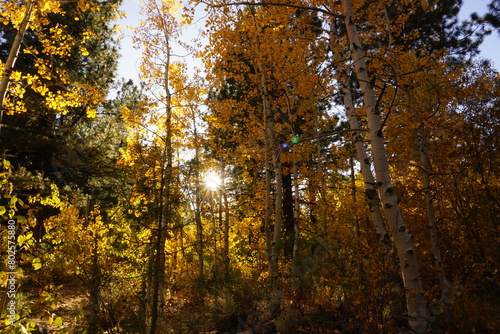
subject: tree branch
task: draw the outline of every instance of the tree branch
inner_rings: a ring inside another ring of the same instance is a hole
[[[204,3],[208,6],[216,8],[219,7],[233,6],[242,5],[267,6],[277,6],[294,8],[319,12],[323,13],[327,15],[342,19],[344,19],[344,15],[337,13],[324,9],[318,7],[314,7],[301,5],[290,4],[286,3],[272,2],[261,2],[257,3],[245,1],[232,2],[223,4],[217,4],[213,5],[202,1]]]

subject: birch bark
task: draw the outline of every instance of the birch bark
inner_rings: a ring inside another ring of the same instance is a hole
[[[389,228],[393,236],[396,250],[399,258],[404,281],[407,308],[410,328],[417,333],[426,333],[428,324],[423,288],[413,241],[413,236],[405,225],[399,207],[394,188],[391,183],[382,130],[382,126],[379,112],[376,108],[376,98],[374,90],[371,85],[362,48],[354,21],[352,6],[350,0],[341,0],[346,28],[350,44],[351,54],[358,81],[362,89],[369,130],[369,137],[371,145],[376,178],[376,183],[382,202]]]
[[[352,140],[355,146],[357,158],[360,164],[360,169],[365,185],[365,194],[372,220],[378,239],[385,254],[389,253],[391,249],[391,243],[389,234],[386,228],[380,207],[380,199],[377,192],[376,183],[371,168],[371,162],[366,150],[360,130],[354,130],[360,128],[359,121],[355,111],[351,90],[349,86],[349,79],[341,56],[337,51],[334,55],[334,60],[340,73],[341,79],[340,81],[343,94],[343,100],[350,127],[352,130]],[[329,42],[333,44],[332,36]]]

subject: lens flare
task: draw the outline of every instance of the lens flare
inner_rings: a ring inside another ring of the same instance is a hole
[[[221,184],[221,179],[219,175],[215,172],[212,171],[204,175],[204,182],[206,187],[212,190],[215,190],[219,188]]]

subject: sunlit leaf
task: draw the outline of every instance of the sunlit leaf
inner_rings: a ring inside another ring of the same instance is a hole
[[[42,262],[40,258],[34,258],[32,261],[33,268],[36,270],[37,270],[41,269],[42,265]]]

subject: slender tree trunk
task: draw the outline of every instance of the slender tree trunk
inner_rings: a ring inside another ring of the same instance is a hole
[[[293,200],[293,222],[294,236],[293,240],[292,261],[292,272],[296,272],[296,268],[298,260],[298,256],[300,244],[300,204],[299,181],[299,174],[297,156],[297,152],[296,145],[292,143],[292,162],[291,181],[293,185],[293,190],[292,194]],[[289,119],[293,118],[292,117],[292,110],[290,101],[291,99],[291,95],[287,87],[286,89],[285,87],[287,99],[287,110]],[[295,138],[296,134],[292,124],[292,128],[291,130],[293,138]],[[315,118],[316,127],[317,129],[317,118]]]
[[[223,244],[223,260],[225,279],[229,278],[230,259],[229,254],[229,245],[230,223],[229,206],[227,193],[226,190],[226,181],[225,164],[221,161],[221,187],[220,191],[222,196],[222,201],[221,205],[223,206],[224,215]]]
[[[445,304],[450,304],[449,289],[449,283],[443,266],[438,237],[433,200],[432,188],[430,180],[430,165],[425,136],[424,134],[423,123],[415,107],[414,99],[413,95],[409,89],[406,89],[406,93],[408,97],[410,108],[417,123],[419,125],[417,129],[418,145],[418,149],[424,189],[427,217],[431,243],[433,251],[433,259],[437,276],[439,280],[441,289],[441,302]]]
[[[141,329],[140,334],[148,334],[148,325],[147,323],[149,318],[150,312],[149,306],[150,306],[151,295],[150,290],[152,286],[152,274],[153,276],[152,268],[154,261],[154,254],[151,245],[148,245],[147,252],[148,260],[146,273],[143,276],[141,284],[141,293],[139,296],[139,320]],[[137,224],[140,225],[140,223]]]
[[[213,208],[212,213],[212,219],[213,241],[213,276],[217,281],[219,277],[218,274],[218,236],[217,238],[218,230],[217,226],[219,220],[218,213],[220,213],[220,210],[216,209],[217,207],[217,200],[212,193],[211,202],[211,207]]]
[[[360,164],[360,170],[364,181],[365,191],[365,197],[368,204],[372,222],[383,252],[386,256],[391,250],[391,243],[389,234],[386,228],[380,206],[380,199],[377,191],[375,179],[372,172],[370,159],[366,151],[362,136],[359,130],[360,126],[358,118],[355,112],[351,89],[349,84],[350,80],[345,68],[343,64],[343,60],[339,53],[334,52],[334,61],[340,73],[341,79],[340,81],[343,94],[343,100],[346,113],[352,133],[351,133],[356,152],[357,158]],[[334,35],[331,31],[330,40],[331,45],[334,45]]]
[[[200,279],[204,279],[204,256],[203,233],[203,228],[200,209],[201,202],[200,197],[199,191],[200,185],[198,184],[196,185],[195,204],[195,215],[197,235],[197,242],[198,264],[198,275]]]
[[[262,59],[260,59],[260,44],[257,36],[256,45],[250,46],[256,50],[253,61],[255,70],[259,79],[259,88],[261,96],[264,123],[265,151],[266,194],[265,224],[266,234],[266,243],[269,262],[269,270],[270,284],[272,292],[271,305],[271,314],[276,317],[279,312],[281,301],[281,294],[279,286],[279,254],[282,244],[282,234],[281,230],[282,226],[282,178],[281,163],[279,157],[279,153],[276,149],[276,143],[274,131],[274,126],[271,108],[270,97],[267,87],[267,83],[266,72],[264,68]],[[275,199],[274,228],[271,236],[270,226],[272,214],[271,197],[271,185],[272,177],[271,172],[275,174]],[[257,32],[259,30],[254,17],[254,25]]]
[[[348,37],[350,42],[351,56],[354,63],[357,78],[362,90],[367,114],[368,125],[378,190],[382,201],[385,214],[391,231],[394,237],[395,246],[400,262],[405,288],[407,308],[410,328],[417,333],[426,333],[428,324],[423,288],[416,254],[413,243],[413,237],[403,221],[394,189],[391,183],[389,169],[386,155],[379,111],[375,109],[376,103],[376,98],[367,70],[362,48],[355,24],[350,0],[341,0],[345,17],[344,21],[346,25]]]
[[[294,145],[292,149],[293,159],[293,163],[292,167],[293,175],[294,199],[294,231],[295,237],[294,235],[293,256],[293,266],[296,266],[298,259],[298,255],[300,247],[300,202],[299,183],[299,179],[298,164],[296,154],[296,149]]]
[[[319,141],[317,141],[316,148],[317,169],[316,173],[319,173],[320,175],[317,187],[317,193],[324,202],[327,198],[327,186],[325,180],[325,161],[321,160],[322,154],[322,149],[321,145]],[[325,242],[329,242],[328,235],[329,237],[328,229],[328,225],[326,216],[324,212],[320,213],[321,236]],[[313,225],[317,225],[317,219],[313,209],[311,209],[311,220]],[[314,121],[315,123],[315,128],[319,129],[318,121],[318,117],[315,117]],[[312,204],[316,207],[316,201]],[[314,194],[313,198],[317,196]],[[319,132],[316,133],[319,135]]]
[[[196,231],[197,239],[198,271],[198,275],[201,280],[204,278],[204,259],[203,232],[203,228],[200,209],[201,207],[201,202],[200,189],[201,185],[200,174],[199,147],[198,140],[198,136],[196,122],[194,111],[193,112],[193,127],[194,133],[195,155],[195,213]]]
[[[23,39],[32,16],[33,10],[36,0],[29,0],[26,6],[26,12],[24,17],[22,21],[16,34],[7,59],[4,68],[0,84],[0,132],[2,126],[3,118],[4,102],[6,95],[12,72],[14,68],[20,49]]]
[[[261,73],[261,87],[262,93],[265,130],[266,153],[265,156],[266,160],[265,164],[266,170],[266,218],[268,229],[270,229],[270,224],[272,215],[271,196],[271,183],[272,177],[271,172],[280,174],[275,176],[275,185],[276,189],[275,196],[275,210],[278,209],[279,213],[275,211],[274,219],[274,226],[273,233],[269,230],[267,231],[268,243],[268,247],[270,278],[270,282],[273,296],[272,307],[272,314],[277,315],[279,311],[279,307],[281,298],[279,290],[278,277],[279,279],[279,248],[281,245],[281,230],[282,218],[281,213],[282,208],[278,208],[278,202],[282,206],[282,198],[280,201],[280,196],[282,196],[281,181],[281,171],[278,172],[278,163],[281,168],[275,147],[274,130],[269,100],[269,96],[262,70]],[[273,160],[271,164],[270,157]]]
[[[94,235],[94,241],[92,259],[92,267],[90,284],[89,307],[89,316],[88,321],[89,331],[92,333],[101,333],[100,322],[100,288],[102,283],[101,280],[101,272],[99,264],[98,245],[99,239],[97,235]]]
[[[294,236],[294,208],[293,185],[293,172],[286,168],[290,165],[287,163],[284,167],[288,172],[282,176],[283,182],[283,234],[284,232],[283,239],[284,237],[283,246],[283,251],[285,258],[293,258]]]
[[[224,269],[225,266],[224,261],[225,257],[224,250],[225,246],[224,241],[224,226],[223,213],[223,209],[222,194],[220,189],[216,189],[217,197],[216,204],[218,207],[218,226],[222,231],[221,241],[222,255],[222,271],[217,271],[218,275],[218,277],[222,280],[226,279],[225,278],[225,273]]]
[[[154,237],[154,260],[152,268],[153,270],[151,295],[152,299],[151,303],[151,321],[150,334],[157,334],[157,325],[159,314],[159,300],[160,282],[163,276],[161,273],[161,263],[162,257],[161,253],[165,250],[162,248],[163,232],[162,234],[163,226],[163,211],[164,207],[163,203],[164,179],[164,172],[162,169],[161,173],[161,177],[159,195],[159,211],[156,229],[153,230],[157,233]]]
[[[169,40],[169,36],[165,34],[166,44],[166,57],[164,67],[163,89],[165,93],[165,100],[164,102],[166,111],[164,148],[161,165],[161,177],[160,188],[158,196],[160,205],[157,231],[158,237],[157,237],[154,272],[152,311],[150,334],[157,334],[158,320],[162,313],[165,302],[164,297],[166,259],[165,256],[165,245],[167,237],[167,230],[171,223],[173,213],[172,192],[171,187],[173,183],[173,158],[172,135],[172,97],[170,89],[170,70],[171,52]]]
[[[101,281],[101,272],[99,264],[99,249],[98,245],[99,239],[98,232],[92,229],[91,233],[93,233],[92,258],[92,263],[90,277],[89,305],[88,328],[91,333],[98,333],[102,332],[100,325],[100,290],[102,282]],[[90,197],[87,198],[86,213],[86,223],[88,228],[91,219],[95,219],[95,217],[90,218],[91,212],[91,204]]]
[[[296,272],[297,258],[299,250],[300,236],[300,227],[299,225],[300,209],[299,178],[297,155],[296,149],[296,145],[292,143],[292,170],[286,176],[286,182],[284,182],[285,195],[284,199],[286,204],[283,207],[283,217],[285,220],[285,232],[287,235],[287,242],[291,243],[291,239],[293,239],[293,244],[291,244],[291,250],[292,264],[292,272]],[[285,84],[288,119],[292,119],[291,94]],[[293,126],[291,128],[292,138],[296,136]],[[285,247],[285,255],[288,253]],[[293,228],[293,238],[292,237],[292,226]]]
[[[270,150],[270,140],[268,135],[267,124],[269,121],[267,117],[267,112],[264,107],[263,115],[264,121],[264,153],[265,185],[265,208],[264,227],[266,246],[266,250],[268,261],[268,266],[270,281],[270,285],[274,287],[274,279],[275,275],[273,271],[274,270],[274,266],[272,262],[271,249],[271,220],[272,216],[271,197],[271,186],[272,180],[271,165],[269,157]]]
[[[282,239],[283,211],[283,187],[282,166],[280,157],[280,153],[278,149],[274,148],[273,151],[273,160],[275,179],[275,201],[274,224],[274,229],[272,247],[272,255],[277,264],[280,256],[283,244]]]
[[[356,253],[356,264],[358,279],[360,284],[359,287],[361,287],[362,277],[362,265],[360,255],[360,234],[359,221],[359,217],[357,213],[357,197],[356,182],[354,166],[354,159],[351,152],[350,162],[351,182],[351,196],[353,203],[354,214],[353,221],[354,222],[356,239],[355,241]]]

